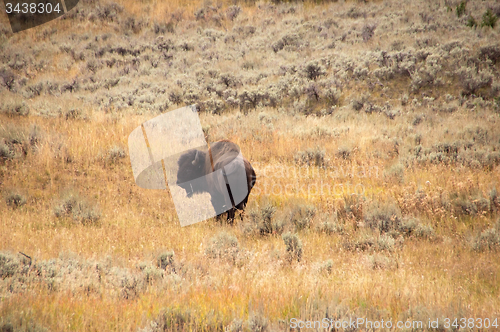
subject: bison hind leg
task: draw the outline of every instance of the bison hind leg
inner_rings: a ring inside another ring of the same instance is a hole
[[[234,222],[236,209],[234,208],[233,208],[227,211],[227,220],[228,224],[232,225]]]

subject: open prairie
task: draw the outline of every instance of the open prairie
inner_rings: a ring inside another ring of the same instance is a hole
[[[180,1],[81,0],[77,7],[61,18],[13,35],[6,14],[0,16],[0,331],[262,331],[496,331],[500,322],[500,26],[500,5],[495,1],[422,0],[266,2],[240,1]],[[246,211],[232,225],[214,219],[181,228],[170,191],[141,189],[134,182],[127,143],[128,135],[143,122],[163,113],[195,103],[208,142],[228,139],[237,143],[258,174]],[[335,322],[363,321],[363,325],[335,327]]]

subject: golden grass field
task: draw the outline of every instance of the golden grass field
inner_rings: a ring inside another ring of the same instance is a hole
[[[125,15],[152,22],[175,22],[175,33],[165,32],[176,43],[172,59],[163,53],[161,61],[172,61],[164,72],[143,67],[155,58],[152,50],[136,64],[129,54],[114,67],[105,65],[106,58],[90,58],[75,36],[85,33],[93,38],[109,31],[112,42],[158,44],[149,24],[122,34],[120,19],[101,22],[90,18],[60,20],[13,35],[2,34],[0,55],[10,61],[0,68],[4,83],[0,98],[0,331],[289,331],[291,318],[311,321],[364,319],[425,322],[422,328],[346,330],[445,331],[444,318],[500,319],[500,195],[500,113],[499,62],[494,54],[484,60],[473,60],[485,44],[498,47],[499,26],[470,28],[455,13],[458,2],[403,2],[404,15],[397,1],[257,4],[251,2],[213,4],[204,2],[119,1]],[[198,114],[210,142],[226,138],[238,144],[259,177],[244,215],[231,225],[213,219],[181,228],[169,190],[145,190],[135,184],[128,155],[127,139],[132,129],[159,114],[186,105],[196,93],[205,109]],[[269,48],[264,36],[266,19],[281,24],[315,24],[333,12],[337,26],[334,49],[322,41],[294,44],[261,56],[258,48]],[[420,48],[431,54],[425,68],[410,68],[410,75],[395,72],[384,77],[366,52],[401,52],[396,40],[409,49],[426,38],[431,45]],[[257,92],[282,80],[273,68],[297,66],[297,71],[281,75],[300,87],[299,96],[279,97],[278,107],[263,101],[249,107],[242,90]],[[212,75],[210,69],[242,76],[239,83],[227,84],[223,91],[234,90],[243,106],[231,106],[230,91],[206,95],[195,87]],[[196,38],[207,28],[228,33],[252,25],[258,29],[241,43],[217,39],[215,51]],[[164,109],[140,100],[146,93],[164,84],[169,96]],[[304,64],[315,59],[324,65],[325,73],[310,80],[298,76]],[[129,93],[128,88],[148,83],[131,106],[109,102]],[[242,7],[237,19],[212,19],[234,4]],[[479,21],[486,7],[496,3],[468,4],[467,10]],[[328,84],[322,85],[322,76],[337,82],[335,103],[327,95]],[[58,38],[83,53],[86,59],[73,60]],[[376,22],[375,35],[365,40],[355,33]],[[457,73],[476,61],[478,79]],[[64,83],[82,79],[76,92],[64,92]],[[464,44],[442,53],[440,46],[457,39]],[[206,73],[200,68],[181,67],[189,61],[204,63]],[[431,83],[422,83],[415,75],[427,75],[436,75]],[[493,331],[499,328],[467,327],[459,331]],[[182,102],[176,103],[169,91],[184,93]],[[221,97],[225,106],[221,112],[211,101]],[[472,82],[485,81],[469,91],[462,81]],[[22,103],[29,112],[13,111],[13,104]],[[59,82],[59,91],[52,93],[47,82]],[[7,72],[15,76],[14,87],[7,86]],[[427,326],[429,320],[439,319],[440,325],[434,329]],[[86,1],[78,5],[97,8],[104,5]],[[42,92],[32,93],[38,82],[45,84]],[[135,76],[126,84],[127,65]],[[106,85],[110,77],[120,77],[119,83]],[[287,236],[299,238],[299,244],[290,245]],[[273,5],[275,17],[261,9]],[[206,16],[197,19],[198,8],[205,8]],[[356,76],[358,65],[370,72]],[[184,40],[191,44],[178,56]],[[387,14],[388,26],[384,25],[381,13]],[[246,53],[241,59],[232,57],[238,52]],[[342,38],[339,30],[351,31]],[[414,37],[408,29],[418,29]]]

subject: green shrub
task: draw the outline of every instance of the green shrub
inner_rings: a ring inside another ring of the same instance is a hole
[[[496,228],[491,228],[484,231],[477,236],[473,241],[472,245],[472,249],[480,252],[488,250],[496,250],[500,249],[500,229]]]
[[[116,145],[114,145],[108,150],[106,158],[109,163],[114,163],[119,159],[125,158],[126,157],[126,153],[124,149]]]
[[[32,148],[36,149],[41,142],[42,142],[44,135],[44,133],[42,129],[36,124],[31,124],[30,128],[29,137],[29,143]]]
[[[93,206],[86,200],[82,198],[77,194],[71,193],[66,193],[54,208],[54,214],[59,218],[70,216],[72,216],[73,220],[80,223],[85,224],[96,224],[99,220],[101,216],[99,209],[95,206]]]
[[[456,6],[456,11],[457,17],[461,17],[464,13],[465,15],[466,5],[466,1],[462,1],[461,3]]]
[[[262,234],[267,233],[271,233],[273,232],[272,221],[274,215],[276,211],[276,208],[270,204],[266,204],[260,211],[260,221],[259,225],[260,233]]]
[[[17,208],[25,204],[26,204],[26,199],[22,194],[14,192],[8,193],[5,199],[7,205],[13,208]]]
[[[397,263],[390,257],[380,254],[374,253],[376,254],[366,256],[366,261],[370,269],[379,270],[387,269],[391,269],[397,266]]]
[[[470,194],[466,192],[455,192],[450,194],[450,198],[454,207],[454,211],[456,215],[472,215],[483,214],[491,211],[490,200],[486,198],[482,197],[480,192]]]
[[[404,183],[404,177],[405,169],[403,165],[399,163],[397,163],[390,167],[385,173],[385,177],[389,179],[395,179],[397,183]]]
[[[284,228],[285,224],[283,220],[274,220],[276,209],[273,205],[269,203],[265,203],[261,208],[255,208],[249,211],[248,216],[250,223],[243,225],[243,232],[250,236],[254,231],[258,231],[259,235],[276,234],[281,234]]]
[[[319,223],[317,227],[317,231],[323,233],[330,235],[335,233],[342,234],[343,234],[344,230],[344,226],[341,224],[337,222],[328,221],[324,221],[320,223]]]
[[[145,331],[157,332],[170,331],[185,331],[190,330],[195,320],[195,316],[190,309],[183,309],[172,307],[173,308],[168,308],[162,311],[153,322],[151,322],[149,327]]]
[[[423,115],[415,115],[412,122],[412,125],[415,126],[419,125],[423,121],[424,117]]]
[[[10,116],[27,116],[29,113],[29,109],[25,103],[26,102],[14,102],[16,103],[12,103],[3,105],[0,106],[1,113],[2,112]]]
[[[345,146],[343,147],[338,148],[337,153],[336,151],[336,156],[345,160],[349,160],[352,152],[350,148]]]
[[[374,34],[374,30],[376,29],[376,24],[367,24],[363,26],[361,36],[362,34],[363,41],[366,42],[372,38]]]
[[[500,209],[500,197],[498,194],[496,187],[494,187],[494,188],[490,190],[489,196],[490,204],[490,208],[492,212]]]
[[[64,117],[67,120],[72,120],[80,118],[82,114],[80,109],[69,109],[69,110],[65,112]]]
[[[239,243],[236,237],[225,232],[221,232],[213,237],[212,237],[208,246],[205,251],[205,253],[209,258],[216,259],[220,259],[228,261],[233,263],[237,261],[236,260],[240,251]]]
[[[476,93],[480,89],[486,87],[491,86],[493,79],[493,75],[491,71],[486,69],[478,70],[473,67],[463,67],[455,72],[459,75],[463,89],[463,95],[470,95]]]
[[[0,160],[9,160],[14,158],[15,154],[13,150],[6,144],[0,141]]]
[[[164,271],[163,269],[152,266],[150,265],[144,264],[139,266],[143,274],[145,283],[150,285],[157,281],[161,280],[164,276]]]
[[[394,249],[395,245],[395,241],[391,236],[385,235],[383,235],[379,237],[376,242],[376,249],[379,251],[385,251],[392,252]]]
[[[490,10],[492,9],[488,9],[483,15],[482,20],[481,27],[488,27],[495,28],[498,17]]]
[[[254,313],[250,315],[248,319],[247,324],[249,331],[256,332],[264,332],[268,331],[268,320],[263,316],[259,314],[255,313]]]
[[[226,327],[224,331],[229,332],[243,332],[243,320],[239,319],[234,319],[229,326]]]
[[[11,277],[15,275],[19,271],[20,267],[20,263],[16,256],[11,254],[5,253],[0,252],[0,279],[3,279]]]
[[[301,241],[296,234],[293,234],[289,232],[286,233],[282,235],[282,237],[286,247],[287,259],[290,263],[291,262],[295,260],[299,262],[301,260],[302,254],[302,243]]]
[[[5,323],[2,323],[0,326],[0,332],[14,332],[14,328],[13,325],[9,322]]]
[[[407,218],[402,220],[401,224],[399,226],[398,231],[406,237],[413,237],[427,239],[432,239],[435,237],[435,233],[433,227],[429,225],[425,225],[421,224],[419,219],[414,218]]]
[[[28,332],[49,332],[49,330],[38,323],[32,317],[28,316],[29,317],[23,317],[23,319],[19,319],[6,318],[7,322],[0,323],[0,332],[15,332],[19,331]],[[13,324],[9,319],[13,321]],[[4,318],[6,317],[1,317]]]
[[[28,151],[28,136],[24,127],[11,124],[7,124],[0,127],[0,158],[6,159],[10,159],[15,158],[18,154],[26,155]]]
[[[359,99],[355,98],[357,99],[353,99],[351,103],[352,103],[352,107],[355,111],[359,111],[363,108],[365,101],[364,99]]]
[[[333,269],[333,260],[329,259],[325,261],[320,265],[319,270],[322,273],[328,274],[328,275],[332,273]]]
[[[477,21],[476,23],[475,19],[471,16],[470,15],[467,21],[466,26],[470,27],[471,28],[476,27],[477,25]]]
[[[166,251],[158,256],[157,263],[157,267],[164,270],[168,267],[172,269],[174,266],[174,252],[172,251]]]
[[[141,283],[143,282],[142,277],[141,279],[135,275],[127,274],[129,273],[125,273],[122,275],[120,287],[121,287],[121,292],[120,294],[122,298],[127,299],[135,299],[138,297],[139,293],[141,290],[142,286],[145,286]]]
[[[320,76],[325,74],[325,70],[321,64],[320,64],[316,61],[312,61],[307,64],[306,65],[304,69],[304,74],[307,78],[311,80],[315,80]]]
[[[396,204],[392,203],[384,203],[374,202],[367,208],[364,214],[365,223],[369,227],[373,229],[378,229],[382,233],[388,232],[391,230],[397,230],[401,222],[401,212],[399,208]]]
[[[325,150],[323,150],[318,147],[314,148],[316,149],[308,149],[305,151],[299,151],[294,157],[295,162],[300,165],[316,166],[321,167],[325,165]]]
[[[394,251],[396,242],[391,236],[387,235],[382,235],[377,238],[370,236],[364,235],[359,239],[352,241],[347,241],[343,243],[343,248],[348,251],[385,251],[390,252]]]
[[[303,229],[309,228],[310,225],[317,211],[316,207],[312,205],[305,205],[299,204],[292,207],[288,213],[286,218],[287,218],[289,222],[295,226],[296,231],[299,231]]]
[[[486,45],[481,47],[479,51],[479,56],[481,60],[485,60],[489,59],[490,60],[495,64],[500,60],[500,46],[498,45],[492,44],[494,45]],[[496,96],[499,91],[500,93],[500,86],[496,85],[492,90],[493,96]]]
[[[436,237],[435,232],[433,227],[429,225],[425,225],[419,224],[415,230],[414,233],[415,237],[419,238],[428,239],[432,239]]]
[[[366,251],[370,250],[374,247],[376,242],[374,238],[372,237],[365,236],[360,239],[359,239],[352,241],[347,241],[343,243],[343,248],[348,251]]]

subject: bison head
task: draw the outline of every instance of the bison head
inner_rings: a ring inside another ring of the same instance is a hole
[[[185,190],[188,197],[190,197],[195,193],[199,193],[207,191],[206,184],[207,183],[198,181],[194,184],[189,182],[195,179],[202,177],[206,174],[205,167],[206,157],[206,153],[202,151],[195,150],[191,150],[181,155],[178,161],[178,165],[179,167],[177,175],[177,180],[176,184]]]

